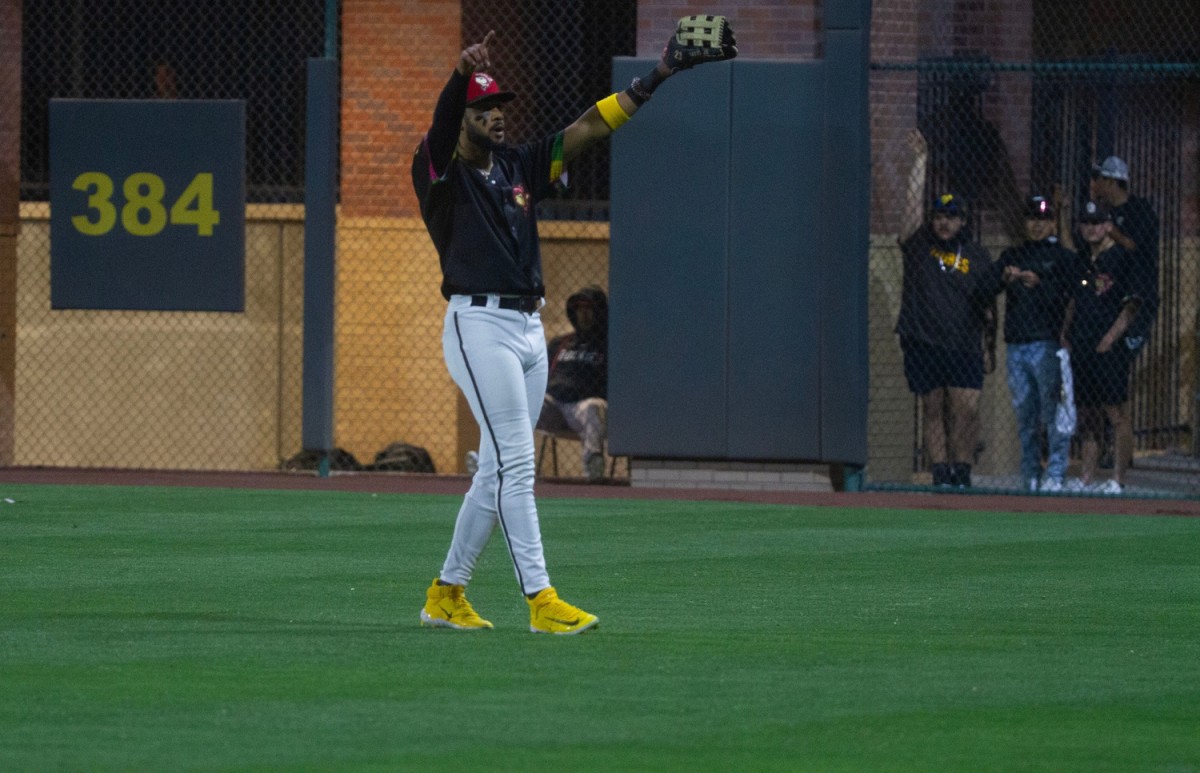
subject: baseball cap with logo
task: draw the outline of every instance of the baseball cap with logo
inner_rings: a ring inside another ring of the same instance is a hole
[[[1045,220],[1054,219],[1055,215],[1054,208],[1052,202],[1045,197],[1041,196],[1033,196],[1027,199],[1025,215],[1029,219],[1038,219]]]
[[[1093,166],[1093,175],[1128,182],[1129,178],[1128,166],[1123,160],[1115,156],[1108,156],[1101,164]]]
[[[510,101],[516,97],[515,93],[508,91],[502,91],[494,78],[486,73],[476,72],[469,77],[466,106],[478,109],[488,109],[498,104]]]
[[[953,216],[964,217],[966,212],[966,208],[961,198],[950,193],[944,193],[934,200],[932,211],[937,214],[942,214]]]
[[[1104,204],[1093,201],[1088,201],[1079,215],[1078,220],[1082,223],[1099,223],[1111,221],[1111,212]]]

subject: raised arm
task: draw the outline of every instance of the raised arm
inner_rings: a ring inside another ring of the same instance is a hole
[[[484,70],[490,67],[488,48],[495,36],[495,31],[489,31],[482,42],[469,46],[461,52],[460,59],[439,97],[435,110],[431,127],[426,136],[430,162],[437,175],[444,174],[457,146],[462,120],[465,111],[468,77],[477,70]]]
[[[907,183],[904,218],[897,240],[902,243],[920,228],[923,220],[923,211],[925,199],[925,188],[928,151],[926,140],[919,129],[914,128],[909,131],[906,137],[906,141],[912,156],[912,163]]]
[[[664,48],[663,57],[646,76],[634,79],[629,87],[598,102],[564,130],[563,145],[563,161],[571,161],[590,145],[605,138],[631,118],[644,103],[649,100],[657,87],[665,80],[678,72],[703,63],[731,59],[737,56],[736,39],[727,19],[722,16],[688,16],[679,20],[675,31]]]
[[[1058,215],[1058,235],[1060,243],[1065,248],[1073,252],[1077,249],[1073,232],[1074,225],[1073,218],[1073,208],[1070,196],[1065,195],[1061,185],[1055,184],[1053,195]]]
[[[615,104],[622,112],[612,114],[615,125],[610,124],[601,111],[598,103],[592,106],[564,130],[563,147],[564,162],[570,162],[589,146],[610,136],[624,121],[632,117],[646,100],[637,103],[627,90],[613,94],[608,100],[615,99]],[[660,76],[659,83],[671,75],[669,71]],[[655,69],[656,73],[665,68],[661,62]]]

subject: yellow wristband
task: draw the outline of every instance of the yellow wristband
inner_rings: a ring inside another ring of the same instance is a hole
[[[630,119],[630,115],[626,113],[619,103],[617,98],[617,94],[615,93],[597,102],[596,106],[601,116],[610,129],[614,131]]]

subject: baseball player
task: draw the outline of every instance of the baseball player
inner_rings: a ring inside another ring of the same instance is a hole
[[[629,88],[602,99],[562,131],[528,144],[507,145],[503,105],[516,97],[487,74],[495,31],[489,31],[482,42],[467,47],[438,98],[431,127],[417,148],[412,165],[413,180],[423,219],[438,253],[443,274],[442,293],[448,301],[443,334],[444,357],[451,376],[464,393],[480,429],[479,465],[458,514],[450,548],[438,577],[430,585],[420,616],[421,624],[467,631],[491,629],[493,624],[478,615],[464,596],[477,560],[498,523],[530,610],[532,632],[574,635],[597,627],[600,619],[558,598],[547,573],[533,491],[535,456],[533,432],[547,384],[547,354],[540,314],[544,292],[535,206],[563,174],[564,167],[590,145],[608,137],[644,105],[662,82],[681,69],[737,56],[733,33],[723,16],[682,18],[660,61],[646,77],[634,79]]]

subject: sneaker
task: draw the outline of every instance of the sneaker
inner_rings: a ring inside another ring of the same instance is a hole
[[[1108,495],[1117,495],[1123,492],[1123,486],[1115,480],[1110,479],[1096,486],[1092,489],[1097,493]]]
[[[552,586],[540,591],[533,599],[527,599],[531,614],[530,631],[536,633],[547,633],[565,635],[582,633],[598,626],[600,621],[596,616],[586,612],[561,600]]]
[[[931,466],[932,486],[947,486],[952,485],[951,476],[950,465],[945,463],[936,463]]]
[[[1039,492],[1039,483],[1037,478],[1030,478],[1027,483],[1029,492]]]
[[[468,451],[465,456],[464,465],[467,474],[472,476],[477,472],[479,465],[479,454],[475,451]]]
[[[972,465],[965,463],[955,463],[950,465],[950,484],[957,488],[968,488],[972,487],[971,476]]]
[[[1064,490],[1071,492],[1083,492],[1089,490],[1089,486],[1080,479],[1074,478],[1067,482]]]
[[[1064,491],[1064,485],[1062,479],[1048,478],[1041,483],[1039,490],[1042,492],[1055,493]]]
[[[440,585],[436,577],[427,591],[427,600],[420,613],[421,626],[446,627],[458,630],[471,631],[490,629],[494,627],[492,623],[481,618],[475,611],[465,596],[465,588],[461,585]]]

